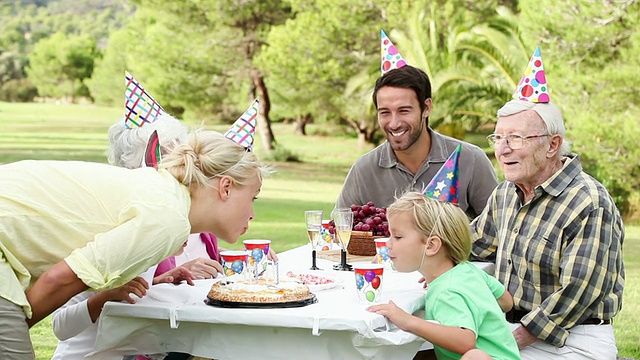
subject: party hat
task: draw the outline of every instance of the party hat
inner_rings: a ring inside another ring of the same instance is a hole
[[[145,152],[145,166],[150,167],[158,168],[158,164],[161,160],[161,150],[160,143],[158,135],[157,130],[154,130],[149,139]]]
[[[246,111],[236,121],[225,133],[224,136],[241,145],[248,150],[251,150],[253,145],[256,125],[256,119],[258,112],[259,99],[256,99]]]
[[[459,186],[458,173],[458,161],[462,146],[459,144],[423,191],[424,195],[437,200],[449,202],[458,205],[458,190]]]
[[[535,103],[547,103],[550,101],[547,83],[544,70],[540,47],[538,46],[535,50],[524,73],[519,82],[513,95],[513,99],[518,99]]]
[[[157,120],[160,115],[165,112],[161,105],[155,101],[133,77],[130,73],[125,72],[125,83],[126,87],[125,92],[125,115],[124,119],[126,128],[142,127],[146,123],[152,123]]]
[[[383,75],[388,72],[388,71],[406,66],[407,64],[395,46],[388,37],[384,30],[381,30],[381,70]]]

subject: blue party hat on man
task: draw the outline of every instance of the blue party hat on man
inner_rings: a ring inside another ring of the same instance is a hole
[[[445,162],[443,165],[423,191],[424,195],[437,200],[449,202],[458,206],[458,190],[459,186],[458,173],[458,162],[462,146],[458,145],[454,151]]]
[[[233,125],[225,132],[224,136],[233,141],[243,146],[248,150],[252,150],[254,139],[255,130],[257,123],[259,100],[255,99],[251,105]]]

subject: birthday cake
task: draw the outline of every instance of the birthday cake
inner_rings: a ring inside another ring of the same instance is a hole
[[[257,280],[247,280],[243,277],[234,275],[226,277],[212,285],[208,295],[209,300],[228,302],[241,303],[282,303],[308,300],[312,295],[308,286],[293,280],[288,279],[281,281],[277,284],[271,280],[260,278]]]

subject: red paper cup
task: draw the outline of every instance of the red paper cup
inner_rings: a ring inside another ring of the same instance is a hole
[[[271,240],[261,239],[252,239],[250,240],[244,240],[243,243],[245,248],[249,254],[248,261],[248,265],[249,269],[253,271],[253,275],[256,277],[258,276],[266,270],[266,262],[269,251]]]
[[[387,247],[387,242],[390,238],[378,238],[374,240],[376,248],[376,255],[374,259],[374,263],[383,264],[388,269],[393,269],[391,258],[390,260],[388,245]]]
[[[354,273],[355,273],[356,288],[359,300],[364,303],[370,304],[371,303],[379,303],[381,296],[381,291],[384,268],[384,264],[374,264],[364,263],[362,264],[353,264]]]
[[[233,251],[229,250],[220,252],[224,274],[227,276],[230,276],[236,274],[243,274],[247,266],[247,262],[249,253],[246,251]]]

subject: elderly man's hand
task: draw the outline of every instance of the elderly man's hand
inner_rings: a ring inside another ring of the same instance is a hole
[[[513,331],[513,334],[520,350],[521,350],[539,340],[527,329],[522,325]]]

